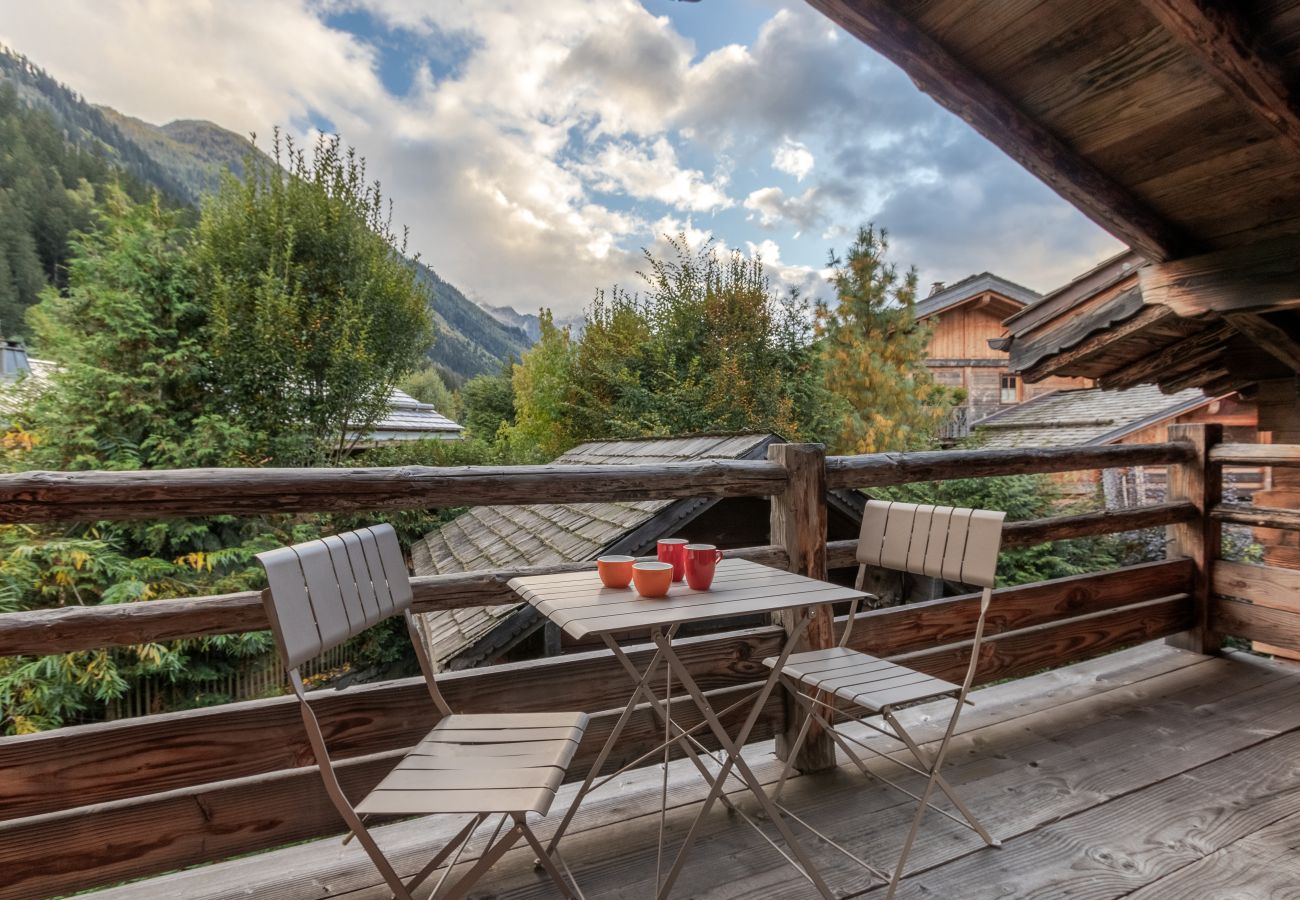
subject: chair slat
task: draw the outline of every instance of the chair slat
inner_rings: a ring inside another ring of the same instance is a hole
[[[286,668],[293,668],[320,653],[322,648],[320,636],[312,611],[299,558],[292,548],[279,548],[257,555],[267,572],[270,598],[265,605]]]
[[[960,582],[962,575],[962,566],[969,527],[971,509],[954,509],[951,519],[941,572],[941,577],[947,580]]]
[[[954,510],[950,507],[936,507],[930,521],[930,533],[927,540],[927,546],[924,563],[921,569],[921,574],[934,578],[942,577],[943,562],[952,518]]]
[[[311,609],[320,637],[321,653],[342,643],[363,628],[352,629],[344,605],[333,563],[326,545],[318,540],[294,546],[305,580]]]
[[[409,607],[413,597],[410,582],[410,575],[400,549],[395,530],[388,524],[368,527],[375,539],[389,593],[392,598],[394,611],[399,612]]]
[[[973,510],[963,560],[961,582],[984,587],[994,587],[1002,527],[1005,516],[1004,512],[984,510]]]
[[[345,545],[367,625],[374,625],[383,618],[369,574],[369,569],[360,539],[354,531],[338,535]]]
[[[930,534],[930,527],[937,508],[933,505],[922,505],[917,507],[912,524],[906,568],[909,572],[918,573],[923,572]]]
[[[344,606],[351,628],[365,629],[367,620],[346,547],[342,539],[335,534],[322,539],[330,554]]]
[[[888,521],[885,534],[880,564],[885,568],[903,570],[907,570],[908,553],[912,531],[911,526],[917,509],[916,504],[894,503],[889,510]]]
[[[395,611],[392,597],[385,579],[382,563],[375,538],[367,529],[356,532],[363,552],[371,585],[378,605],[380,619],[385,618]]]
[[[857,552],[857,560],[863,564],[876,567],[881,566],[881,555],[889,510],[892,504],[888,502],[870,500],[865,505]]]

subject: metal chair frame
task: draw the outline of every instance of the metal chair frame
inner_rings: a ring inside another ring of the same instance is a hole
[[[929,757],[896,717],[893,703],[873,710],[855,704],[851,711],[841,707],[847,699],[822,690],[807,691],[787,673],[782,681],[806,715],[790,751],[773,796],[779,801],[800,749],[816,721],[864,775],[870,776],[917,801],[917,809],[893,871],[889,874],[861,859],[782,806],[782,810],[828,844],[889,885],[885,900],[894,896],[924,816],[936,788],[948,797],[961,817],[936,806],[935,811],[978,834],[988,846],[999,847],[1002,842],[993,838],[940,773],[977,670],[987,615],[991,602],[1004,513],[991,511],[870,500],[866,505],[857,554],[859,569],[855,587],[862,590],[868,568],[888,568],[983,587],[972,643],[970,658],[961,687],[906,701],[910,703],[953,697],[956,702],[937,751]],[[915,766],[838,730],[835,726],[836,717],[857,722],[903,746],[915,760]],[[919,795],[877,772],[872,772],[852,745],[926,778],[925,788]],[[836,647],[847,649],[861,601],[854,599],[851,604],[848,621]],[[879,715],[880,723],[869,721]]]
[[[299,670],[302,663],[400,612],[404,618],[430,697],[442,720],[453,712],[441,693],[411,606],[413,598],[406,566],[394,530],[386,523],[263,553],[257,557],[267,571],[269,587],[262,596],[277,646],[299,705],[308,739],[328,796],[350,830],[343,843],[356,838],[398,900],[412,900],[412,893],[445,862],[446,866],[429,897],[437,896],[481,824],[499,812],[501,817],[479,858],[439,900],[455,900],[464,896],[503,855],[522,838],[536,852],[536,861],[565,897],[583,897],[566,863],[553,846],[548,853],[527,822],[527,810],[501,810],[471,813],[469,821],[413,876],[403,881],[377,843],[338,780],[320,724],[313,710]]]

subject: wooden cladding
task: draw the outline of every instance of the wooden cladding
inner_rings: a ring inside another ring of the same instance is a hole
[[[1219,560],[1214,567],[1213,588],[1217,596],[1212,611],[1215,628],[1221,632],[1243,638],[1262,642],[1270,646],[1300,652],[1300,570]]]
[[[343,830],[314,770],[293,698],[276,698],[35,734],[0,742],[0,816],[0,866],[7,872],[0,898],[58,893],[195,864]],[[995,591],[977,683],[1015,677],[1184,630],[1191,622],[1191,563],[1173,560]],[[333,747],[338,748],[347,789],[363,793],[389,768],[395,755],[430,728],[435,713],[418,678],[314,694],[311,702]],[[608,650],[438,676],[453,708],[529,710],[557,709],[608,710],[625,700],[630,684]],[[965,668],[979,599],[966,596],[864,613],[854,630],[854,645],[941,678]],[[780,648],[784,629],[774,626],[681,641],[683,659],[719,710],[738,698],[762,675],[761,659]],[[620,764],[657,745],[662,730],[644,711],[620,746]],[[582,773],[616,716],[609,712],[596,714],[572,772]],[[783,701],[775,695],[765,710],[754,740],[768,739],[783,726]],[[59,854],[33,854],[29,848],[47,840],[60,847]],[[645,663],[650,647],[628,648],[635,662]],[[168,822],[169,841],[156,840],[161,821]]]

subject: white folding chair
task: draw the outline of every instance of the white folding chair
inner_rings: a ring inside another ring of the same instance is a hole
[[[440,692],[411,610],[412,596],[408,573],[393,527],[380,525],[258,554],[270,583],[263,599],[279,653],[290,676],[312,750],[330,799],[397,898],[404,900],[445,861],[447,867],[430,895],[436,897],[478,827],[493,814],[502,816],[478,861],[440,899],[461,898],[506,851],[523,837],[564,897],[582,897],[558,852],[547,853],[526,821],[528,813],[546,815],[586,728],[589,717],[578,712],[454,715]],[[308,660],[398,613],[403,615],[432,699],[442,719],[359,804],[353,805],[343,792],[297,667]],[[364,824],[368,816],[408,816],[429,814],[468,814],[469,820],[420,872],[403,882]],[[551,856],[565,868],[569,881],[562,876]]]
[[[999,846],[939,772],[977,669],[986,616],[990,604],[1005,513],[1001,512],[870,500],[865,507],[857,552],[860,590],[868,567],[893,569],[983,588],[965,679],[960,686],[847,647],[859,603],[853,600],[848,623],[837,647],[791,654],[781,678],[807,715],[789,754],[775,793],[779,798],[813,722],[818,722],[861,771],[915,799],[919,805],[891,876],[837,845],[833,846],[889,884],[887,899],[894,894],[935,787],[942,791],[959,811],[961,818],[937,806],[934,810],[977,833],[989,846]],[[899,706],[952,696],[957,701],[937,751],[929,758],[894,714]],[[904,746],[916,760],[917,766],[899,760],[833,727],[837,718],[855,720]],[[852,745],[890,760],[927,779],[920,795],[868,768]]]

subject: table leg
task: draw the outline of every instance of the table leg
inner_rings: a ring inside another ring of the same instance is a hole
[[[673,725],[670,706],[661,703],[649,686],[647,677],[639,675],[635,665],[612,637],[604,634],[603,639],[615,657],[623,666],[637,684],[633,697],[633,704],[636,704],[638,695],[644,698],[659,722],[665,725],[666,732],[670,732]],[[682,733],[676,736],[675,740],[695,766],[706,783],[713,785],[713,776],[701,760],[686,731],[678,724],[677,729]],[[677,626],[673,626],[666,635],[658,629],[652,629],[652,638],[657,644],[664,637],[670,643],[676,632]],[[720,797],[722,803],[730,812],[732,805],[723,793]],[[661,647],[654,656],[656,662],[664,655]]]
[[[787,659],[807,628],[812,618],[805,613],[788,638],[767,680],[755,700],[753,708],[733,741],[713,711],[711,705],[673,649],[669,640],[660,635],[655,641],[670,669],[674,671],[699,708],[722,747],[726,757],[723,767],[697,815],[657,896],[662,900],[667,897],[682,868],[687,852],[697,836],[698,829],[718,795],[732,768],[737,770],[796,858],[805,875],[824,898],[831,900],[835,897],[813,866],[810,859],[782,818],[779,811],[767,796],[761,783],[741,756],[740,751],[757,721],[763,707],[778,682]]]

